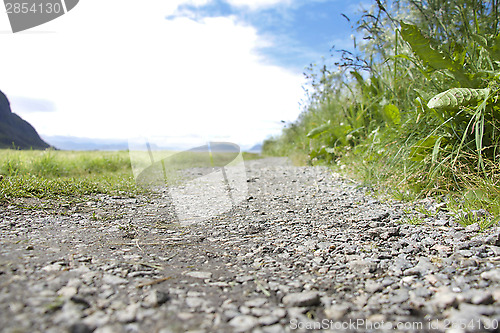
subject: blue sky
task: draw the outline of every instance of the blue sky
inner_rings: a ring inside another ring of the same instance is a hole
[[[358,8],[369,8],[369,2],[325,0],[164,0],[85,0],[60,18],[24,32],[12,34],[6,14],[0,13],[0,40],[4,51],[0,63],[0,90],[4,91],[11,101],[13,111],[32,123],[42,136],[68,136],[107,139],[128,139],[147,137],[160,144],[192,146],[204,144],[208,140],[230,141],[248,147],[263,140],[270,135],[279,133],[282,126],[281,120],[294,121],[300,112],[299,103],[303,96],[303,69],[311,63],[322,63],[322,56],[328,59],[333,45],[338,49],[352,47],[350,23],[340,15],[345,13],[355,23]]]
[[[322,57],[328,57],[333,44],[338,49],[347,48],[352,49],[351,29],[352,23],[340,14],[346,15],[354,23],[359,16],[359,8],[369,8],[369,3],[351,1],[327,0],[292,1],[280,3],[250,10],[245,6],[233,6],[224,0],[213,0],[202,6],[196,6],[192,4],[179,5],[178,12],[166,18],[175,19],[181,16],[189,17],[195,20],[201,20],[207,17],[234,16],[241,22],[256,28],[260,36],[268,40],[270,44],[257,49],[262,56],[262,60],[288,68],[299,71],[312,62],[320,61]]]

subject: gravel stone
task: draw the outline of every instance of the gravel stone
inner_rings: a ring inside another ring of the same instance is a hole
[[[493,270],[487,271],[482,273],[480,277],[486,280],[489,280],[493,282],[500,282],[500,269],[495,269]]]
[[[70,298],[75,295],[76,295],[77,291],[77,288],[69,286],[67,286],[62,288],[56,293],[61,296],[65,298]]]
[[[265,298],[258,298],[256,299],[255,299],[245,302],[245,306],[250,307],[248,308],[256,307],[260,307],[267,303],[267,299]]]
[[[193,196],[186,196],[182,207],[174,207],[173,190],[185,186],[182,193],[217,193],[211,182],[198,186],[181,182],[130,198],[98,194],[70,203],[32,198],[17,199],[0,207],[0,326],[6,332],[201,332],[291,332],[291,321],[295,319],[302,323],[317,324],[325,320],[343,322],[361,319],[367,322],[441,324],[435,332],[450,331],[443,323],[466,319],[489,326],[500,319],[500,229],[497,225],[481,232],[477,224],[463,228],[446,209],[447,202],[438,202],[431,198],[408,202],[373,198],[371,189],[341,177],[325,167],[295,167],[281,157],[244,162],[248,193],[234,195],[235,203],[230,210],[188,225],[179,222],[177,209],[194,205]],[[407,214],[420,216],[421,207],[436,213],[417,225],[404,224]],[[181,171],[189,181],[221,171],[194,168]],[[218,211],[218,202],[204,206]],[[467,328],[467,332],[482,332],[479,328]]]
[[[491,292],[487,291],[476,291],[474,295],[473,295],[471,299],[471,303],[477,305],[486,305],[494,303],[495,301]]]
[[[365,290],[370,293],[375,293],[380,291],[384,288],[383,287],[382,283],[379,283],[372,280],[367,280],[365,283]]]
[[[352,271],[358,274],[362,274],[371,273],[375,271],[377,267],[377,263],[371,260],[367,259],[365,260],[355,260],[349,263],[349,266]]]
[[[153,290],[145,297],[143,303],[145,307],[157,307],[167,302],[170,298],[169,294],[161,291],[155,290]]]
[[[92,333],[93,331],[91,328],[86,325],[82,323],[74,323],[76,324],[72,324],[68,329],[68,332],[71,333]]]
[[[265,315],[267,316],[262,316],[258,319],[258,323],[264,326],[267,326],[275,324],[279,322],[280,318],[276,316],[270,315]]]
[[[437,292],[436,294],[433,298],[433,302],[435,306],[439,309],[446,309],[457,304],[457,295],[454,293],[447,291]]]
[[[244,315],[239,316],[235,317],[229,321],[229,326],[230,324],[234,328],[235,332],[245,332],[250,330],[256,326],[257,326],[259,322],[258,319],[252,316]]]
[[[208,272],[194,271],[193,272],[189,272],[185,274],[191,277],[202,279],[209,279],[212,277],[212,273]]]
[[[187,297],[185,300],[188,307],[192,308],[196,308],[202,306],[205,302],[205,300],[201,298],[197,297]]]
[[[476,233],[476,232],[480,231],[480,227],[479,223],[475,222],[477,223],[474,223],[470,225],[468,225],[465,229],[466,232],[472,232]]]
[[[116,313],[116,317],[118,321],[125,323],[129,323],[135,321],[138,309],[141,306],[138,304],[130,304],[123,310],[121,310]]]
[[[347,313],[349,310],[349,305],[345,304],[340,304],[338,305],[333,305],[325,309],[324,311],[327,318],[337,321],[341,320]]]
[[[284,305],[295,307],[304,307],[318,305],[320,302],[319,292],[302,292],[300,293],[294,293],[284,296],[282,301]]]
[[[410,268],[404,271],[404,275],[416,275],[423,276],[433,272],[436,270],[436,267],[432,264],[428,258],[419,258],[418,264],[412,268]]]
[[[128,280],[125,279],[120,277],[108,274],[105,274],[103,277],[103,282],[113,285],[126,284],[128,283]]]

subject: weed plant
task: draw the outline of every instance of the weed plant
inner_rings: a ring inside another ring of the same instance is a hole
[[[294,123],[287,125],[280,136],[266,141],[263,147],[264,153],[282,155],[307,154],[309,163],[318,163],[341,167],[344,171],[355,175],[367,185],[373,185],[399,199],[408,200],[434,195],[454,198],[460,209],[466,211],[482,209],[495,216],[500,213],[499,152],[500,126],[500,32],[498,0],[396,0],[389,2],[376,0],[370,10],[365,11],[355,26],[353,51],[332,49],[332,59],[321,65],[312,64],[306,71],[308,96],[302,113]]]

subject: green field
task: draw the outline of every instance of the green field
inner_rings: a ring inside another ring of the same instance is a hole
[[[79,152],[47,150],[43,151],[0,150],[0,174],[4,176],[0,183],[0,202],[10,202],[16,198],[57,198],[61,196],[68,198],[77,198],[82,196],[101,193],[110,194],[135,195],[141,190],[136,187],[133,177],[128,152]]]
[[[120,151],[116,152],[100,151],[84,152],[48,150],[42,151],[32,150],[28,151],[12,150],[0,150],[0,173],[3,177],[0,181],[0,203],[13,203],[18,198],[79,200],[88,195],[99,194],[104,194],[126,196],[134,196],[147,190],[136,185],[133,170],[137,174],[150,164],[150,158],[148,152],[136,152]],[[175,169],[170,170],[173,172],[183,168],[205,166],[197,154],[178,154],[172,151],[155,152],[156,161],[174,155],[183,157],[175,159]],[[248,160],[260,157],[256,154],[243,153],[243,159]],[[226,155],[220,154],[221,158]]]

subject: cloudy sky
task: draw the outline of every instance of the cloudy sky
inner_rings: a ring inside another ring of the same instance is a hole
[[[0,38],[2,49],[0,64],[0,88],[10,99],[13,111],[31,123],[43,137],[62,136],[108,139],[126,139],[138,137],[162,138],[162,143],[196,145],[211,140],[230,141],[247,147],[259,142],[270,135],[279,133],[282,126],[281,120],[294,121],[300,112],[299,102],[303,97],[303,68],[312,62],[321,63],[321,56],[329,58],[329,49],[335,44],[337,48],[350,48],[352,44],[350,24],[340,13],[355,19],[355,12],[362,6],[367,9],[369,1],[317,0],[83,0],[68,13],[52,21],[24,32],[12,34],[7,15],[2,9],[0,16]]]

